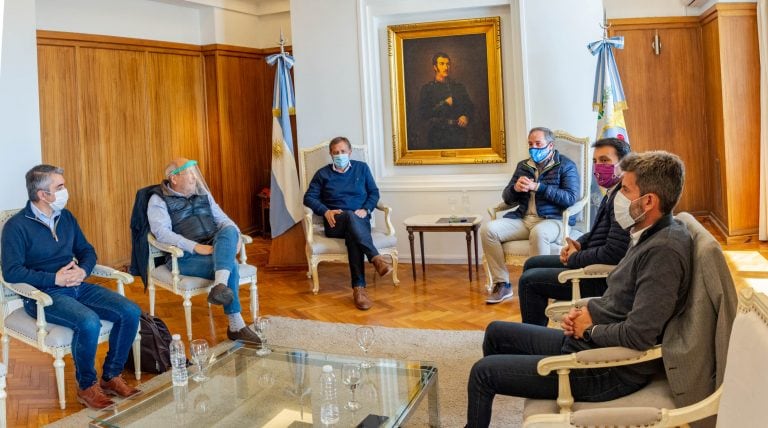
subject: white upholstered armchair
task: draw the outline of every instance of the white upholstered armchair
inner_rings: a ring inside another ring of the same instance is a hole
[[[544,358],[538,365],[539,374],[546,375],[556,371],[559,382],[558,400],[526,400],[524,408],[525,427],[611,426],[676,426],[710,416],[716,412],[721,391],[740,384],[729,380],[729,373],[737,372],[742,379],[752,378],[747,383],[751,389],[764,391],[768,381],[768,374],[762,361],[755,361],[768,351],[768,329],[765,324],[768,300],[761,296],[762,303],[749,303],[751,309],[745,309],[743,298],[740,313],[757,310],[763,324],[759,329],[752,323],[751,331],[741,331],[736,322],[729,344],[728,335],[702,336],[702,331],[715,330],[728,332],[733,321],[735,302],[734,285],[720,246],[710,234],[689,213],[682,213],[676,217],[685,223],[693,238],[693,268],[690,287],[684,311],[668,322],[661,344],[643,352],[619,347],[595,349],[572,354]],[[662,357],[667,375],[656,376],[646,387],[634,393],[615,400],[594,403],[574,402],[570,387],[569,374],[572,370],[633,364]],[[686,357],[694,352],[712,356],[707,367],[693,367]],[[692,378],[697,390],[682,390],[679,384],[672,385],[673,374],[678,382],[681,377]],[[753,399],[746,407],[755,418],[753,422],[764,418],[761,406],[756,406]],[[736,409],[743,405],[735,398],[731,404]],[[737,423],[722,426],[751,426]],[[734,410],[734,416],[745,417]]]
[[[310,208],[305,207],[305,213],[303,224],[306,237],[306,254],[308,266],[307,277],[313,280],[313,293],[317,294],[319,290],[318,264],[322,262],[348,262],[346,245],[343,239],[325,237],[322,217],[314,215]],[[372,235],[373,241],[380,254],[390,256],[393,268],[392,279],[395,285],[400,284],[397,276],[398,258],[397,242],[394,228],[391,221],[391,208],[379,201],[376,208],[383,212],[384,228],[376,228],[374,216],[372,216]],[[299,164],[302,190],[306,192],[309,184],[317,170],[329,164],[329,141],[300,151]],[[368,162],[368,155],[367,146],[361,145],[352,145],[351,159],[359,161]]]
[[[71,347],[73,332],[70,328],[46,322],[45,308],[53,303],[50,296],[29,284],[21,283],[9,283],[4,280],[0,270],[0,281],[2,285],[2,293],[0,293],[0,303],[3,308],[3,316],[0,320],[2,331],[2,342],[3,362],[7,367],[9,359],[10,336],[42,352],[50,354],[54,359],[54,367],[60,408],[65,410],[66,402],[64,375],[64,356],[72,352]],[[124,296],[124,285],[134,282],[133,276],[102,265],[96,265],[90,276],[112,279],[116,282],[118,293]],[[140,336],[137,330],[136,338],[133,344],[133,351],[136,379],[140,379]],[[35,300],[37,304],[37,319],[30,317],[21,306],[21,297]],[[107,342],[113,325],[111,321],[101,320],[101,328],[97,343]],[[0,236],[7,221],[20,210],[0,211]]]
[[[192,341],[191,297],[202,294],[207,294],[215,283],[208,279],[180,274],[177,259],[185,254],[182,249],[177,246],[161,244],[150,231],[147,238],[149,242],[148,285],[150,309],[150,314],[154,316],[156,286],[165,289],[183,298],[183,305],[188,339]],[[258,315],[257,267],[247,264],[247,258],[245,246],[253,242],[251,237],[247,235],[241,235],[242,244],[239,256],[239,271],[240,285],[249,285],[250,295],[250,310],[254,323]],[[155,259],[168,254],[171,258],[171,269],[164,263],[156,265]]]
[[[555,148],[560,154],[564,155],[576,164],[580,180],[580,193],[579,198],[574,204],[563,211],[562,220],[563,237],[561,241],[551,245],[550,254],[559,254],[560,249],[565,243],[565,237],[576,239],[588,230],[590,226],[590,211],[589,207],[590,193],[590,185],[592,180],[589,138],[578,138],[564,131],[554,131],[555,137]],[[519,241],[508,241],[502,244],[507,264],[521,266],[529,256],[529,241],[524,239]],[[491,220],[495,220],[499,215],[518,208],[515,206],[510,206],[503,202],[487,209]],[[488,280],[488,289],[493,286],[489,268],[483,256],[483,264]],[[576,223],[573,227],[568,224],[568,219],[576,213]]]

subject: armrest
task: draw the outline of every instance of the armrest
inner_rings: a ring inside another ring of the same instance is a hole
[[[661,345],[657,345],[647,350],[642,351],[621,347],[610,347],[588,350],[570,354],[548,357],[539,361],[537,370],[540,375],[545,376],[554,370],[566,370],[584,368],[592,368],[613,367],[634,364],[661,358],[662,354]]]
[[[313,242],[313,211],[309,208],[305,206],[304,209],[304,214],[303,221],[306,239],[307,242],[310,246]]]
[[[562,214],[563,228],[563,236],[561,246],[567,245],[566,237],[570,237],[569,229],[572,227],[569,224],[569,218],[573,215],[581,211],[590,199],[588,194],[581,199],[577,201],[572,205],[565,209]]]
[[[512,211],[518,209],[519,205],[509,205],[504,202],[501,202],[495,206],[489,207],[487,210],[491,219],[494,220],[496,219],[499,212],[508,211]]]
[[[113,279],[117,281],[121,281],[126,284],[134,283],[134,277],[129,274],[107,266],[97,264],[92,271],[91,275],[100,277]]]
[[[23,283],[10,283],[4,282],[5,287],[22,296],[28,298],[33,299],[43,306],[48,306],[52,304],[52,300],[50,296],[42,291],[29,284]]]
[[[602,278],[606,277],[617,267],[614,265],[594,264],[596,265],[590,265],[583,268],[564,271],[558,275],[558,281],[562,284],[574,279],[597,278]]]
[[[379,201],[377,204],[376,208],[384,212],[384,216],[386,227],[386,235],[391,236],[395,235],[395,229],[392,224],[391,219],[392,208],[389,206]]]
[[[163,251],[171,254],[173,258],[183,257],[183,251],[181,248],[171,245],[169,245],[159,242],[153,235],[149,234],[148,239],[149,244]]]
[[[253,239],[251,236],[243,234],[240,235],[242,241],[244,245],[252,244],[253,243]]]
[[[247,258],[246,245],[253,243],[253,238],[248,235],[242,234],[240,236],[242,243],[240,247],[239,258],[239,263],[243,265],[247,263]]]

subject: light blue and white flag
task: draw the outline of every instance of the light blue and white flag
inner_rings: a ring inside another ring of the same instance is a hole
[[[293,57],[281,49],[281,53],[268,56],[266,62],[270,65],[277,65],[275,78],[273,102],[272,167],[271,177],[270,220],[272,238],[280,236],[302,219],[303,214],[302,200],[297,171],[292,149],[293,145],[290,119],[290,115],[295,113],[295,104],[293,88],[289,71],[294,63]]]
[[[588,48],[592,54],[598,56],[593,96],[593,108],[598,114],[596,139],[614,137],[623,140],[629,144],[629,139],[627,134],[623,111],[627,109],[627,104],[612,48],[624,49],[624,37],[618,36],[600,40],[589,44]]]

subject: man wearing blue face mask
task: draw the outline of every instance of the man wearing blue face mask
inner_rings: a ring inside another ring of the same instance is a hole
[[[549,253],[551,245],[560,239],[562,232],[559,220],[563,210],[575,203],[580,194],[580,181],[575,163],[554,149],[554,134],[549,128],[537,127],[529,131],[528,142],[530,158],[519,162],[511,180],[503,192],[502,196],[505,203],[518,208],[505,214],[503,218],[484,223],[480,231],[482,245],[487,263],[491,272],[493,287],[486,303],[491,304],[499,303],[512,297],[512,291],[502,245],[508,241],[528,239],[530,244],[529,255],[534,256]],[[575,217],[568,220],[571,225],[575,224]]]
[[[323,217],[326,237],[345,239],[352,282],[354,305],[361,310],[367,310],[373,305],[367,294],[364,267],[364,257],[368,258],[380,276],[385,276],[391,273],[393,268],[378,252],[372,240],[370,218],[372,210],[376,207],[379,199],[379,192],[367,163],[350,160],[352,149],[349,140],[344,137],[336,137],[328,144],[332,163],[318,170],[311,181],[305,194],[303,203],[316,214]]]
[[[77,400],[91,408],[101,409],[115,404],[105,393],[127,397],[140,392],[127,384],[121,374],[137,332],[141,310],[137,305],[114,291],[85,281],[96,264],[97,257],[94,249],[86,239],[73,214],[65,206],[69,197],[62,169],[51,165],[37,165],[26,173],[26,184],[29,200],[27,206],[7,221],[2,234],[2,269],[4,280],[10,283],[27,283],[49,295],[53,303],[45,309],[47,321],[72,329],[72,354],[78,386]],[[101,326],[100,319],[113,322],[109,343],[109,351],[105,359],[100,380],[95,367],[95,359]],[[36,300],[24,298],[24,309],[29,316],[37,317]]]

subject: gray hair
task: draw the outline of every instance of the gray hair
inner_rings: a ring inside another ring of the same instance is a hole
[[[544,127],[534,127],[529,131],[528,135],[530,136],[533,132],[537,132],[538,131],[543,133],[545,140],[547,144],[552,143],[555,141],[555,137],[553,132],[548,128]]]
[[[642,196],[649,193],[657,195],[660,200],[660,208],[663,214],[669,214],[677,204],[681,195],[684,183],[685,169],[683,162],[677,155],[664,151],[651,151],[642,153],[630,153],[620,161],[621,171],[635,173],[637,185]]]
[[[38,190],[42,190],[47,191],[52,181],[51,175],[55,174],[64,175],[64,170],[62,168],[46,164],[41,164],[34,167],[27,172],[25,176],[28,195],[30,201],[35,202],[39,200],[37,193]]]

